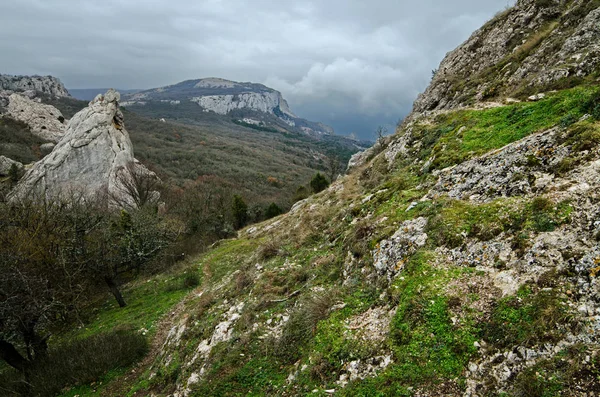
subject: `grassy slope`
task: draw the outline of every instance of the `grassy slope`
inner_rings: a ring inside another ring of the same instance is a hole
[[[184,334],[180,347],[171,351],[174,361],[150,379],[148,371],[136,381],[121,383],[121,390],[130,390],[130,395],[145,395],[150,391],[163,395],[173,390],[175,380],[185,381],[193,370],[184,366],[201,340],[207,339],[232,303],[245,302],[244,314],[235,324],[233,340],[219,344],[212,351],[204,381],[193,386],[193,395],[291,395],[302,394],[327,395],[324,390],[337,389],[341,395],[358,396],[412,395],[416,387],[440,394],[459,394],[464,387],[464,371],[469,360],[478,354],[473,342],[484,339],[498,348],[516,343],[529,345],[550,340],[564,331],[547,327],[547,320],[565,317],[563,297],[547,295],[535,285],[522,289],[516,297],[497,298],[496,307],[484,314],[479,307],[485,276],[471,267],[447,267],[435,253],[436,246],[458,246],[465,237],[486,241],[501,232],[515,234],[544,232],[570,220],[568,203],[546,206],[544,199],[502,198],[483,205],[443,198],[408,209],[411,202],[424,195],[432,174],[416,176],[413,167],[404,162],[384,176],[367,171],[378,166],[377,158],[371,166],[345,178],[343,191],[330,190],[309,199],[307,207],[317,204],[311,209],[279,217],[280,225],[255,237],[247,235],[224,242],[196,260],[204,275],[203,284],[186,302],[189,331]],[[452,149],[439,150],[457,155],[438,166],[446,166],[499,147],[544,128],[579,117],[587,108],[596,88],[580,88],[561,92],[539,103],[512,105],[497,109],[453,112],[438,118],[434,124],[422,125],[422,137],[427,143],[417,155],[424,160],[443,142],[456,142]],[[414,254],[392,284],[364,278],[362,270],[372,263],[371,251],[381,240],[390,236],[402,221],[421,216],[429,218],[429,243]],[[360,339],[360,330],[347,328],[348,321],[374,307],[396,307],[386,340],[375,343]],[[378,354],[391,354],[395,361],[375,377],[351,383],[341,391],[335,382],[350,361],[369,359]],[[544,378],[524,372],[515,382],[519,385],[558,392],[568,387],[572,379],[553,360],[534,367]],[[277,319],[279,315],[291,316],[280,339],[265,337],[268,319]],[[576,361],[589,352],[588,345],[563,352],[561,357]],[[475,286],[467,295],[444,287],[455,282]],[[149,323],[134,313],[122,312],[122,320]],[[600,377],[599,363],[592,362],[587,371]],[[292,386],[285,379],[306,364],[306,370],[298,372]],[[354,253],[353,265],[346,267],[348,251]],[[469,127],[458,140],[458,125]],[[510,128],[515,113],[520,115],[515,128]],[[598,131],[598,122],[588,121],[589,125]],[[328,311],[334,303],[341,309]]]

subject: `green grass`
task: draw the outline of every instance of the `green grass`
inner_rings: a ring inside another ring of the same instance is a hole
[[[485,338],[500,348],[517,345],[533,346],[539,343],[555,342],[561,339],[564,335],[563,327],[570,328],[570,313],[564,301],[553,291],[533,291],[528,285],[520,289],[516,295],[501,299],[497,304],[486,327]]]
[[[120,308],[112,296],[108,297],[99,307],[94,307],[89,310],[90,321],[82,327],[71,333],[59,337],[63,339],[76,337],[83,338],[117,328],[130,328],[139,330],[146,329],[151,336],[154,332],[157,322],[172,306],[178,302],[189,292],[189,288],[184,288],[182,276],[158,276],[145,281],[139,281],[123,290],[123,294],[128,306]]]
[[[505,232],[515,235],[531,232],[549,232],[554,230],[559,226],[568,222],[573,208],[567,200],[556,204],[544,197],[538,197],[529,201],[521,198],[500,198],[488,203],[478,204],[460,200],[441,199],[428,208],[423,208],[431,215],[427,227],[430,247],[445,246],[452,248],[462,245],[467,237],[487,241]]]
[[[590,87],[578,87],[550,95],[545,99],[538,102],[514,104],[497,108],[478,110],[463,110],[440,115],[435,118],[435,127],[423,126],[417,131],[415,138],[422,140],[423,146],[419,155],[423,159],[435,156],[431,169],[440,169],[460,163],[468,159],[505,146],[537,131],[541,131],[560,124],[567,115],[572,119],[578,119],[585,114],[591,112],[597,106],[598,89]]]
[[[462,317],[460,323],[453,324],[449,307],[449,298],[440,293],[440,288],[452,279],[470,271],[466,269],[443,270],[433,268],[430,264],[434,257],[432,252],[420,251],[412,257],[402,274],[392,285],[393,297],[398,303],[397,311],[392,321],[390,333],[390,347],[394,353],[394,363],[375,378],[354,382],[340,393],[344,396],[364,396],[411,395],[409,388],[421,386],[432,387],[442,382],[458,379],[459,383],[463,372],[471,356],[477,352],[474,343],[480,336],[480,328],[471,317]]]
[[[139,332],[149,340],[155,335],[157,325],[161,317],[188,294],[191,287],[186,281],[190,274],[197,271],[197,266],[178,274],[160,275],[133,283],[123,289],[123,294],[128,305],[124,308],[120,308],[112,297],[106,299],[100,305],[90,307],[88,313],[89,318],[84,325],[69,332],[60,334],[49,342],[55,344],[68,343],[75,339],[82,340],[117,329],[130,329]],[[101,376],[92,384],[82,385],[64,392],[61,397],[69,397],[77,395],[82,397],[95,394],[127,373],[127,369],[120,368],[108,372]]]
[[[199,262],[204,268],[204,274],[210,276],[205,280],[214,284],[219,282],[227,275],[240,268],[242,263],[245,258],[253,253],[257,249],[261,242],[256,240],[240,239],[233,239],[220,242],[218,246],[200,257]]]

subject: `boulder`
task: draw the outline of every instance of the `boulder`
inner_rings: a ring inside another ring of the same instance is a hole
[[[50,154],[56,145],[53,143],[46,143],[41,145],[40,146],[40,150],[43,156]]]
[[[14,93],[9,96],[7,109],[8,115],[15,119],[23,122],[27,124],[33,134],[46,141],[57,142],[61,139],[65,132],[65,119],[61,112],[53,106],[39,103],[20,94]]]
[[[0,176],[5,176],[9,175],[10,170],[13,164],[15,164],[19,169],[23,169],[23,164],[19,162],[13,160],[4,156],[0,156]]]
[[[139,192],[137,187],[143,185],[147,187],[153,185],[147,180],[158,180],[155,174],[145,168],[134,159],[132,145],[124,124],[123,116],[119,109],[119,93],[111,89],[104,95],[98,95],[87,107],[76,114],[68,124],[66,133],[51,153],[32,167],[8,196],[9,201],[16,201],[33,198],[38,200],[57,199],[67,200],[75,195],[81,195],[92,200],[105,200],[111,207],[137,207],[141,195],[146,198],[150,196],[149,192]],[[142,178],[145,183],[139,183]]]

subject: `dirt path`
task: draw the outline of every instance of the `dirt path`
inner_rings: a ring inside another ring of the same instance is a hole
[[[176,304],[158,321],[156,331],[151,343],[150,350],[143,360],[139,362],[126,374],[114,380],[97,394],[102,397],[119,397],[127,395],[131,388],[143,373],[150,368],[159,354],[169,332],[184,310],[186,302],[199,291],[195,290],[189,293]],[[131,395],[135,396],[147,396],[147,391],[142,391]]]

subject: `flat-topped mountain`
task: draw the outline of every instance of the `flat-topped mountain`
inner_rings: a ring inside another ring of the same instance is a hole
[[[181,110],[185,108],[185,115],[190,118],[202,117],[202,113],[214,113],[218,115],[232,117],[239,122],[252,125],[297,131],[311,135],[334,134],[333,128],[321,123],[312,122],[301,118],[294,114],[280,92],[260,84],[245,82],[236,82],[218,78],[204,78],[206,79],[188,80],[172,85],[124,95],[122,106],[134,107],[139,111],[145,113],[140,107],[146,107],[167,118],[173,117],[177,114],[181,116]]]
[[[70,97],[69,93],[62,83],[58,78],[51,76],[17,76],[2,74],[0,74],[0,90],[16,91],[18,92],[31,90],[58,97]]]

